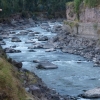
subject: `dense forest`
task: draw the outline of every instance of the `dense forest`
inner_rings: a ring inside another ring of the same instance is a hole
[[[22,13],[24,17],[26,13],[27,15],[27,13],[33,15],[37,13],[38,12],[46,12],[48,16],[49,15],[55,16],[55,12],[60,12],[58,13],[63,12],[65,12],[65,6],[66,2],[72,1],[74,0],[0,0],[0,8],[4,11],[0,12],[0,17],[3,17],[18,13]]]
[[[3,17],[7,17],[14,14],[22,14],[23,17],[27,17],[28,15],[35,16],[33,15],[38,15],[38,13],[42,13],[41,12],[46,14],[47,17],[56,17],[56,16],[58,12],[59,17],[62,17],[62,15],[65,15],[65,11],[66,7],[65,4],[68,2],[74,1],[75,7],[75,11],[77,12],[79,11],[79,7],[82,2],[84,2],[85,5],[91,7],[98,6],[96,5],[100,4],[100,0],[0,0],[0,8],[4,11],[0,12],[0,16],[1,18]]]

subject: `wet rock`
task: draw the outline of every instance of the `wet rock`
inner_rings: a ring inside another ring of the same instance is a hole
[[[10,32],[10,34],[17,34],[15,33],[17,32],[14,31]]]
[[[33,60],[34,63],[39,63],[41,61],[37,60]]]
[[[32,30],[26,30],[29,32],[35,32]]]
[[[35,33],[32,32],[27,35],[29,36],[35,36]]]
[[[27,44],[30,43],[34,43],[36,42],[32,40],[28,40],[24,42]]]
[[[11,41],[12,42],[21,42],[21,40],[17,37],[13,37]]]
[[[0,45],[6,45],[6,43],[4,41],[0,41]]]
[[[30,52],[37,52],[34,50],[27,50]]]
[[[21,51],[20,50],[16,50],[11,48],[6,48],[3,50],[7,53],[20,53]]]
[[[96,88],[86,91],[83,95],[82,93],[82,97],[87,98],[100,98],[100,88]]]
[[[51,32],[54,33],[58,32],[62,30],[62,26],[60,25],[56,25],[52,28]]]
[[[26,31],[21,31],[21,32],[16,35],[27,35],[29,33]]]
[[[33,46],[28,47],[28,49],[38,49],[43,48],[43,45],[42,44],[38,44]]]
[[[39,36],[38,39],[38,41],[47,41],[48,39],[48,37],[46,36]]]
[[[54,64],[48,61],[42,61],[40,62],[39,63],[37,67],[39,69],[57,69],[59,67]]]
[[[2,39],[4,38],[0,37],[0,41],[4,40]]]
[[[12,45],[14,46],[10,46],[10,48],[16,48],[16,45]]]
[[[42,23],[41,25],[41,29],[42,28],[46,30],[48,30],[50,27],[48,23]]]
[[[48,49],[46,49],[45,52],[49,52],[56,51],[56,49],[52,48]]]
[[[34,34],[40,34],[40,32],[34,32]]]
[[[4,30],[2,26],[0,26],[0,31],[3,31]]]
[[[18,62],[14,60],[13,59],[12,64],[18,68],[18,69],[22,68],[22,62]]]
[[[9,35],[7,34],[3,35],[0,36],[4,39],[8,39],[9,37]]]
[[[46,49],[55,48],[53,44],[49,43],[47,43],[43,45],[43,48]]]

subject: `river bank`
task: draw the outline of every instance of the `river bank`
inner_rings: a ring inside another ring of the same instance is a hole
[[[93,38],[83,37],[77,34],[74,34],[70,33],[66,26],[66,25],[64,26],[58,26],[54,29],[56,33],[58,33],[53,39],[48,42],[52,44],[53,44],[55,48],[59,48],[63,51],[61,52],[68,53],[78,55],[80,55],[87,59],[87,60],[95,62],[94,63],[94,67],[99,67],[100,65],[100,55],[99,57],[100,51],[100,47],[99,38],[98,40],[94,38],[93,40]]]
[[[1,39],[0,44],[3,45],[5,52],[10,55],[10,53],[13,59],[13,57],[17,60],[22,62],[18,64],[17,65],[18,69],[23,67],[25,63],[27,67],[31,66],[29,64],[29,62],[27,66],[26,61],[33,61],[38,62],[39,59],[40,61],[42,56],[42,60],[48,60],[47,58],[43,58],[45,57],[40,55],[38,57],[36,56],[33,60],[33,58],[27,59],[27,56],[26,57],[24,53],[27,53],[26,51],[28,50],[28,58],[32,55],[38,54],[39,52],[44,54],[44,49],[46,53],[47,52],[46,56],[48,57],[51,55],[47,53],[55,51],[55,53],[52,54],[54,54],[56,53],[56,49],[58,54],[59,50],[58,49],[61,49],[63,52],[76,54],[79,55],[83,54],[84,55],[81,55],[85,57],[85,53],[86,55],[88,59],[89,60],[96,59],[91,57],[96,45],[96,40],[92,40],[76,36],[68,32],[68,30],[64,29],[61,21],[58,22],[62,24],[51,26],[48,24],[51,23],[57,22],[56,20],[48,21],[34,21],[31,19],[26,20],[12,21],[11,24],[2,24],[1,27],[1,35],[0,33]],[[69,96],[62,96],[60,95],[54,90],[47,88],[47,86],[42,82],[40,78],[37,77],[37,75],[30,73],[28,70],[24,69],[26,70],[21,70],[22,74],[22,79],[24,79],[24,84],[23,84],[26,89],[26,91],[30,91],[33,95],[37,95],[35,96],[42,99],[39,100],[61,100],[72,100],[76,99],[76,98]],[[38,29],[38,30],[43,31],[43,35],[39,35],[40,33],[35,31],[35,32],[32,30],[27,28],[33,27],[32,28],[39,26],[43,29],[47,31],[46,32],[42,30]],[[50,59],[50,61],[59,61],[59,58],[58,60],[53,58],[53,59]],[[82,63],[81,59],[76,62],[78,63]],[[44,32],[46,35],[48,36],[44,36]],[[26,38],[28,34],[28,38],[26,40]],[[34,79],[34,75],[36,79],[35,81]],[[48,34],[47,33],[47,32],[52,32]],[[40,41],[44,41],[42,43],[40,42],[39,41]],[[91,54],[86,54],[87,53],[90,53],[91,51]],[[61,52],[61,55],[57,55],[60,56],[63,54]],[[36,41],[36,39],[40,40],[38,41]],[[11,62],[12,62],[12,60],[8,60]],[[33,44],[31,47],[30,44]],[[61,56],[63,57],[67,56],[64,54],[66,56]],[[97,62],[96,60],[96,64],[98,64]],[[57,35],[55,34],[56,32],[57,34]],[[51,33],[52,37],[50,35]],[[33,54],[30,53],[33,52]],[[95,55],[97,55],[96,52]],[[72,76],[74,77],[73,74]],[[7,47],[6,45],[7,43]],[[25,48],[24,46],[25,44]],[[93,45],[93,49],[92,47]],[[52,58],[52,56],[50,57]],[[95,57],[94,55],[93,57]],[[25,57],[26,59],[24,59]],[[39,95],[38,93],[39,91]],[[51,27],[53,28],[50,28]],[[27,29],[29,30],[26,30]],[[34,40],[35,38],[35,41]],[[43,52],[40,52],[41,51]],[[14,54],[16,55],[13,55]],[[41,58],[38,58],[39,57]],[[16,63],[15,64],[16,66]]]

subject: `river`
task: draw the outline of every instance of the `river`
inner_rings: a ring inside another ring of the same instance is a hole
[[[23,68],[35,73],[38,77],[40,77],[43,81],[48,87],[53,89],[57,91],[59,94],[63,95],[67,95],[76,96],[83,93],[83,90],[87,90],[95,87],[99,87],[100,85],[100,68],[98,67],[93,67],[93,63],[78,55],[68,54],[69,53],[64,53],[59,49],[58,49],[55,51],[50,52],[46,52],[46,49],[38,48],[40,49],[35,49],[34,48],[35,52],[29,52],[28,46],[29,47],[34,45],[34,43],[24,43],[27,41],[31,40],[38,44],[43,44],[47,42],[45,41],[38,41],[37,37],[42,36],[40,35],[46,36],[50,38],[54,37],[57,33],[52,33],[45,30],[40,27],[42,26],[36,25],[38,26],[34,27],[27,28],[23,30],[14,30],[15,32],[15,34],[10,34],[10,37],[17,36],[23,42],[11,42],[11,38],[5,39],[4,40],[6,43],[6,45],[2,45],[3,48],[10,47],[16,45],[16,50],[21,50],[21,52],[19,53],[7,53],[7,56],[17,61],[21,61],[23,64]],[[38,63],[34,63],[33,60],[48,61],[49,61],[58,66],[58,68],[56,69],[43,70],[39,69],[36,68],[37,64]],[[27,34],[25,35],[19,35],[20,32],[25,31],[29,31],[27,30],[32,30]],[[35,36],[30,35],[32,32],[31,31],[37,32],[40,32],[40,34],[36,34]],[[58,23],[49,23],[51,29],[55,24],[60,24]]]

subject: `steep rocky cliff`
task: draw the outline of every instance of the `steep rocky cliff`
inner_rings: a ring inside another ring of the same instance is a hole
[[[66,9],[66,13],[67,21],[66,19],[65,24],[69,25],[73,31],[72,33],[76,33],[83,36],[88,37],[96,38],[98,39],[100,32],[100,9],[99,5],[98,7],[91,8],[93,7],[84,6],[84,4],[81,4],[79,8],[80,8],[79,11],[79,20],[77,17],[77,13],[76,15],[75,10],[74,3],[72,2],[68,3],[67,2]],[[75,24],[76,22],[77,24],[77,25]]]

